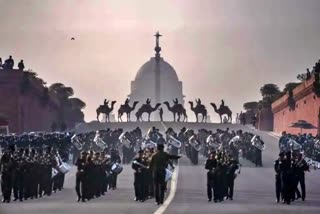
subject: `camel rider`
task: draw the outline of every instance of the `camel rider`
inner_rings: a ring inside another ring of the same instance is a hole
[[[125,105],[128,105],[130,100],[128,97],[125,101]]]
[[[109,102],[109,101],[106,100],[108,99],[104,99],[104,106],[107,106]]]
[[[176,105],[178,104],[178,98],[177,98],[173,100],[175,106]]]
[[[200,97],[197,101],[196,99],[197,106],[201,105],[201,102]]]
[[[225,107],[223,98],[221,101],[220,109],[223,109]]]
[[[150,106],[151,100],[149,98],[146,100],[146,104]]]

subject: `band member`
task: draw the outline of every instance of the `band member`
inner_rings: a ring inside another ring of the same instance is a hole
[[[157,151],[152,157],[149,166],[152,171],[152,175],[155,188],[155,198],[156,202],[158,205],[163,204],[164,199],[165,183],[166,168],[168,163],[169,159],[179,159],[180,157],[181,156],[169,155],[168,153],[164,152],[164,145],[162,144],[158,144],[157,147]]]
[[[3,198],[2,202],[6,203],[10,203],[11,198],[12,186],[12,178],[13,172],[12,174],[13,166],[12,168],[13,164],[11,154],[11,153],[7,151],[2,155],[0,164],[1,168],[1,187]]]
[[[146,187],[145,183],[146,179],[146,167],[147,169],[146,162],[143,156],[143,150],[139,150],[138,153],[138,155],[134,160],[132,164],[132,169],[136,170],[135,171],[134,176],[134,183],[135,197],[135,201],[139,201],[141,202],[145,201],[146,197],[145,193],[146,193],[145,187]]]
[[[81,199],[83,203],[87,197],[87,184],[86,180],[87,180],[86,176],[87,170],[86,166],[87,160],[87,152],[82,152],[80,157],[76,162],[77,169],[76,178],[76,184],[75,189],[78,197],[77,201],[79,202]]]
[[[235,179],[237,175],[236,172],[237,169],[239,169],[239,163],[235,160],[231,159],[227,165],[227,171],[226,175],[227,181],[227,199],[232,200],[233,200],[234,182]]]
[[[111,162],[114,163],[119,163],[120,165],[121,161],[121,158],[119,154],[119,151],[115,149],[112,149],[111,152],[110,157],[111,155]],[[111,183],[110,189],[115,190],[117,187],[117,180],[118,174],[116,173],[112,173],[111,176],[111,181],[110,185]]]
[[[217,160],[215,158],[216,154],[215,151],[213,151],[210,154],[210,156],[207,160],[205,164],[205,169],[207,169],[208,170],[207,175],[207,190],[208,202],[211,202],[213,197],[214,191],[214,171],[217,165]],[[216,201],[216,198],[213,199]]]
[[[305,191],[305,171],[309,171],[309,166],[305,160],[304,161],[303,156],[302,154],[298,154],[298,158],[295,163],[294,166],[295,185],[295,191],[297,195],[297,199],[300,198],[301,198],[303,202],[305,199],[306,194]],[[301,191],[301,195],[298,188],[298,184],[300,183]]]
[[[284,167],[284,156],[285,156],[283,152],[280,152],[279,154],[279,158],[275,161],[274,165],[274,169],[276,174],[275,175],[275,180],[276,198],[276,202],[278,203],[280,202],[280,198],[282,189],[281,183],[282,185],[281,178],[281,169],[285,168]]]

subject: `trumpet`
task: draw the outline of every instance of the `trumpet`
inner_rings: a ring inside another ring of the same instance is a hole
[[[171,139],[168,140],[168,144],[169,144],[177,148],[180,148],[182,144],[181,143],[180,141],[171,135],[169,133],[168,137]]]
[[[120,142],[124,145],[123,146],[127,147],[125,148],[130,148],[131,142],[126,136],[125,134],[127,133],[123,132],[119,137]]]
[[[96,134],[93,141],[94,141],[97,146],[103,150],[104,149],[108,147],[108,145],[102,140],[100,136],[99,131],[96,131]]]
[[[83,143],[81,141],[80,137],[78,137],[75,133],[71,138],[71,142],[77,150],[81,151],[83,147]]]
[[[265,144],[261,141],[257,135],[254,135],[252,139],[251,140],[252,146],[253,146],[262,151],[265,150]]]
[[[195,150],[199,152],[200,151],[202,147],[200,143],[196,140],[194,135],[189,138],[189,143]]]

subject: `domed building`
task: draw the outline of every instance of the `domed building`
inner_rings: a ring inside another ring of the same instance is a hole
[[[159,37],[161,36],[158,32],[155,36],[156,38],[155,57],[151,57],[150,60],[143,64],[136,74],[135,80],[131,82],[131,93],[127,96],[130,98],[131,102],[135,101],[139,101],[138,109],[141,105],[145,103],[148,98],[151,99],[151,105],[155,106],[156,103],[160,103],[164,111],[164,120],[173,120],[172,114],[162,102],[169,101],[170,105],[174,105],[173,104],[172,100],[177,98],[181,104],[184,104],[184,96],[182,90],[182,83],[179,79],[176,72],[173,67],[160,56],[161,47],[159,45]],[[158,119],[158,111],[156,111],[152,118],[154,119]]]

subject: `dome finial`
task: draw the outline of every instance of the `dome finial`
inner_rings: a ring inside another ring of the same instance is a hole
[[[156,59],[159,59],[160,58],[160,54],[161,48],[159,45],[159,38],[162,36],[159,32],[158,30],[157,32],[154,36],[156,37],[156,46],[154,50],[156,51],[155,57],[156,55]]]

